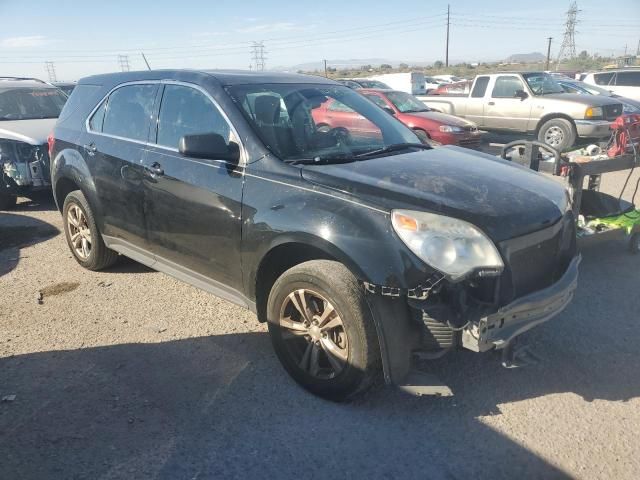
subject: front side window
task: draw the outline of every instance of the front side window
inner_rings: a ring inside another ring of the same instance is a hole
[[[147,141],[150,121],[153,111],[154,98],[157,86],[152,84],[129,85],[119,88],[110,94],[103,122],[102,133],[139,141]]]
[[[279,158],[286,161],[305,160],[349,160],[390,145],[420,142],[414,133],[357,92],[344,86],[303,84],[247,84],[231,86],[227,90],[252,128],[265,145]],[[349,110],[338,115],[331,112],[328,107],[337,102]]]
[[[484,76],[477,78],[471,93],[471,98],[483,98],[485,95],[489,81],[489,77]]]
[[[67,99],[67,96],[57,88],[0,88],[0,121],[7,120],[24,120],[35,119],[58,118]]]
[[[524,87],[520,79],[516,76],[499,76],[496,80],[492,93],[492,98],[515,98],[517,90],[523,90]]]
[[[630,71],[626,72],[618,72],[616,76],[616,86],[629,86],[640,87],[640,71]]]
[[[599,85],[609,85],[615,74],[614,72],[605,72],[607,73],[602,73],[594,74],[594,79],[596,84]]]
[[[165,86],[158,119],[157,144],[168,147],[177,149],[181,138],[186,135],[213,133],[219,134],[227,141],[230,137],[230,126],[216,107],[207,96],[198,90],[186,86],[169,84]]]

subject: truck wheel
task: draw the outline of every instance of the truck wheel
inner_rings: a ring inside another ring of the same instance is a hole
[[[15,206],[17,202],[17,197],[13,195],[11,195],[0,193],[0,210],[9,210],[15,207]]]
[[[573,146],[575,143],[577,135],[575,128],[571,122],[562,118],[556,118],[547,121],[543,124],[538,133],[538,140],[551,146],[561,152],[566,150]]]
[[[338,401],[350,400],[366,392],[379,376],[381,359],[375,328],[365,296],[364,290],[348,269],[338,262],[323,260],[315,260],[300,264],[288,270],[274,283],[269,296],[267,307],[268,328],[275,351],[281,363],[295,381],[310,392],[329,400]]]
[[[64,201],[63,210],[63,221],[66,239],[70,249],[78,263],[85,268],[96,271],[106,268],[114,264],[118,257],[118,253],[107,248],[103,241],[95,221],[93,213],[84,195],[79,189],[68,194]]]

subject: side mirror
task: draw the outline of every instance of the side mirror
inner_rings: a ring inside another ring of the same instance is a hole
[[[240,149],[238,144],[234,142],[226,143],[225,139],[221,135],[213,133],[186,135],[181,138],[179,142],[179,152],[184,156],[196,158],[216,160],[225,160],[235,163],[239,162],[240,156]]]
[[[395,115],[395,111],[390,107],[389,106],[386,106],[382,107],[384,111],[385,111],[391,115]]]
[[[519,98],[522,100],[523,100],[529,97],[528,93],[523,90],[516,90],[514,97]]]

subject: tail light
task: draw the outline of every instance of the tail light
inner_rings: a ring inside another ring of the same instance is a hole
[[[55,144],[55,138],[52,131],[52,133],[49,134],[47,138],[48,148],[49,158],[53,157],[52,156],[53,149]]]

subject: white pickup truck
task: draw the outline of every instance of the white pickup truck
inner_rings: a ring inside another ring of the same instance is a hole
[[[607,138],[610,134],[609,127],[612,121],[623,113],[623,105],[614,99],[600,96],[588,96],[565,93],[550,75],[542,72],[504,73],[477,76],[468,94],[453,95],[421,96],[417,97],[431,109],[465,118],[475,123],[483,130],[505,131],[535,134],[539,140],[559,150],[567,150],[575,144],[577,138]]]

